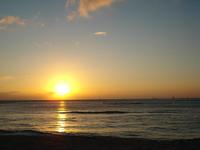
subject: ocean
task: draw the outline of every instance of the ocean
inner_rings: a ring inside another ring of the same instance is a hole
[[[196,100],[91,100],[73,101],[67,100],[69,101],[0,101],[0,134],[2,134],[6,131],[17,133],[26,133],[33,134],[39,132],[46,133],[59,134],[92,135],[109,136],[131,138],[163,139],[187,139],[200,138],[200,101]]]

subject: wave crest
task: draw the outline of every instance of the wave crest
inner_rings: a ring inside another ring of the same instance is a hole
[[[122,114],[129,113],[131,112],[123,111],[67,111],[65,112],[61,112],[59,113],[63,113],[66,114],[64,113],[69,114]]]

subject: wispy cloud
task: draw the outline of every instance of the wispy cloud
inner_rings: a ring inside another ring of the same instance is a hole
[[[71,21],[77,18],[78,17],[86,17],[86,18],[90,16],[90,13],[94,12],[100,9],[111,6],[113,3],[117,1],[118,0],[67,0],[66,7],[68,11],[68,15],[67,17],[69,21]],[[69,8],[74,8],[75,6],[75,10],[70,11],[72,10]]]
[[[14,79],[14,77],[9,75],[0,75],[0,81],[2,81]]]
[[[45,42],[35,42],[33,43],[35,47],[40,49],[41,48],[46,48],[44,49],[48,48],[52,48],[53,46],[53,44],[52,43],[48,41],[43,41]]]
[[[0,100],[13,99],[13,96],[14,98],[17,93],[18,95],[18,91],[9,91],[7,92],[0,92]]]
[[[28,93],[25,93],[21,91],[8,91],[6,92],[0,92],[0,100],[20,100],[18,99],[23,100],[35,100],[48,99],[50,94],[51,93],[36,93],[32,94]]]
[[[37,12],[36,13],[32,18],[33,19],[30,19],[28,24],[30,24],[40,27],[45,27],[46,25],[47,24],[42,21],[41,20],[41,12],[39,11]]]
[[[0,31],[9,31],[10,27],[12,28],[12,26],[15,26],[22,27],[30,25],[29,26],[41,27],[45,27],[47,25],[43,22],[39,21],[39,17],[40,13],[39,12],[35,15],[34,15],[32,19],[24,19],[18,16],[5,16],[1,18],[0,19]]]
[[[70,21],[74,21],[77,17],[77,15],[78,17],[77,12],[73,11],[71,13],[70,11],[67,17],[67,20]]]
[[[16,16],[5,16],[1,18],[0,19],[0,32],[3,31],[9,31],[9,26],[14,26],[12,25],[23,27],[21,26],[25,26],[27,23],[27,21],[26,20],[21,18],[22,17]]]
[[[0,19],[0,25],[6,26],[8,25],[12,25],[15,24],[13,25],[24,26],[26,23],[27,22],[23,19],[17,16],[4,16],[4,17]]]
[[[107,34],[107,32],[95,32],[94,35],[97,36],[106,36]]]

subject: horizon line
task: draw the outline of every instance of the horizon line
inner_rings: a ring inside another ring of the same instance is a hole
[[[164,98],[156,98],[152,97],[154,98],[85,98],[69,99],[0,99],[0,101],[82,101],[80,100],[85,101],[92,101],[92,100],[94,101],[101,100],[99,101],[103,100],[101,101],[106,100],[200,100],[200,97],[176,97],[166,98],[168,97]]]

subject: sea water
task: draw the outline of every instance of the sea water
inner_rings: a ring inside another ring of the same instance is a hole
[[[166,139],[191,139],[200,137],[200,101],[196,100],[125,100],[100,100],[58,101],[0,101],[0,134],[4,131],[14,131],[19,133],[30,132],[40,132],[58,134],[94,135],[108,136],[112,136],[130,138]]]

